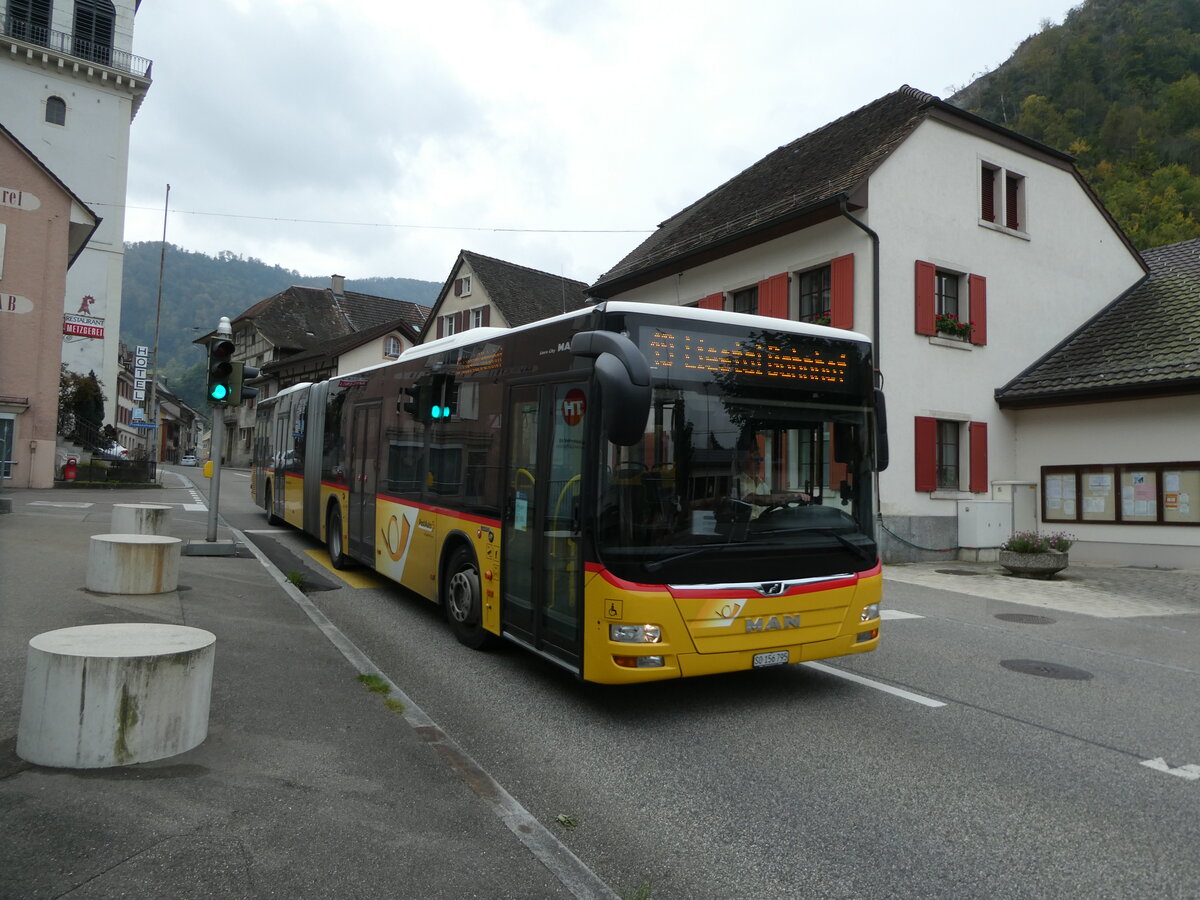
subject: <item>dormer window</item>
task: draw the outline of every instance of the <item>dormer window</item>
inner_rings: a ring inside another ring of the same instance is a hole
[[[395,359],[401,354],[401,342],[397,337],[389,336],[385,342],[385,357]]]
[[[470,296],[472,288],[472,276],[466,275],[455,280],[455,296]]]

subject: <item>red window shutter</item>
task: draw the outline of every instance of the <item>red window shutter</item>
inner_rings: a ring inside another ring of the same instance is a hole
[[[787,273],[782,273],[759,282],[758,289],[759,311],[760,315],[784,319],[789,318],[788,311],[788,290],[789,278]]]
[[[996,222],[995,207],[995,180],[996,170],[985,165],[982,168],[982,182],[981,216],[986,222]]]
[[[916,319],[915,330],[918,334],[932,335],[936,334],[935,319],[936,268],[933,264],[917,260],[916,264],[915,279],[915,315]]]
[[[488,326],[490,323],[490,305],[483,307],[482,316],[482,326]]]
[[[1008,228],[1016,229],[1020,228],[1018,201],[1020,179],[1006,174],[1005,185],[1005,223]]]
[[[969,320],[972,327],[969,340],[973,344],[982,346],[987,344],[987,300],[986,277],[971,274],[968,278],[969,292]]]
[[[987,422],[970,422],[968,431],[969,435],[969,458],[970,462],[969,483],[969,490],[973,493],[986,493],[989,488],[987,436]]]
[[[702,298],[699,302],[699,308],[706,309],[715,309],[720,310],[724,308],[724,293],[716,293]]]
[[[830,316],[830,325],[837,328],[852,329],[854,321],[854,254],[849,254],[830,260],[830,299],[831,303]]]
[[[440,338],[444,336],[445,317],[442,316],[438,316],[437,321],[437,338]]]
[[[461,310],[456,315],[456,333],[461,333],[469,328],[469,311],[465,310]]]
[[[914,418],[915,428],[915,491],[930,492],[937,489],[936,446],[937,432],[937,419],[919,416]]]
[[[454,294],[457,298],[462,295],[462,291],[463,279],[459,278],[454,281]]]

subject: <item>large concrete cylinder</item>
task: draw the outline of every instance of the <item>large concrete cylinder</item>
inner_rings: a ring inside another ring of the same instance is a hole
[[[182,626],[150,623],[122,623],[72,627],[40,634],[29,641],[26,671],[16,750],[21,758],[38,765],[69,768],[103,768],[149,761],[182,753],[200,744],[207,735],[216,636],[205,630]]]
[[[168,524],[168,517],[172,507],[168,505],[143,503],[145,504],[114,504],[111,523],[112,533],[119,534],[133,534],[164,535]]]
[[[178,538],[156,535],[126,534],[103,534],[91,536],[86,581],[87,589],[100,593],[123,594],[153,594],[177,590],[178,570],[183,542]]]

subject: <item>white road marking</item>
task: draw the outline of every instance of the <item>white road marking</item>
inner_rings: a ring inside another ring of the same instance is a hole
[[[1140,765],[1162,772],[1189,780],[1200,780],[1200,765],[1188,764],[1173,768],[1162,757],[1148,760],[1141,761]]]
[[[242,533],[249,534],[283,534],[290,533],[289,529],[244,529]]]
[[[918,619],[925,618],[922,615],[909,613],[897,610],[885,608],[881,610],[881,619],[886,620]]]
[[[184,511],[193,512],[205,512],[209,510],[204,503],[191,503],[189,504],[181,504]]]
[[[95,504],[91,502],[61,502],[39,501],[32,501],[26,505],[33,506],[40,506],[62,508],[73,508],[82,509],[89,508]]]
[[[906,699],[931,708],[946,707],[946,703],[892,686],[840,669],[816,662],[805,662],[801,665],[890,694]]]

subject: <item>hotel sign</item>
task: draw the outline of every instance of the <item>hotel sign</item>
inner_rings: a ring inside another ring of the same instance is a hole
[[[22,314],[31,312],[34,308],[33,301],[22,296],[4,293],[0,293],[0,312]]]
[[[0,205],[28,211],[38,210],[41,205],[39,198],[28,192],[4,187],[0,187]]]

